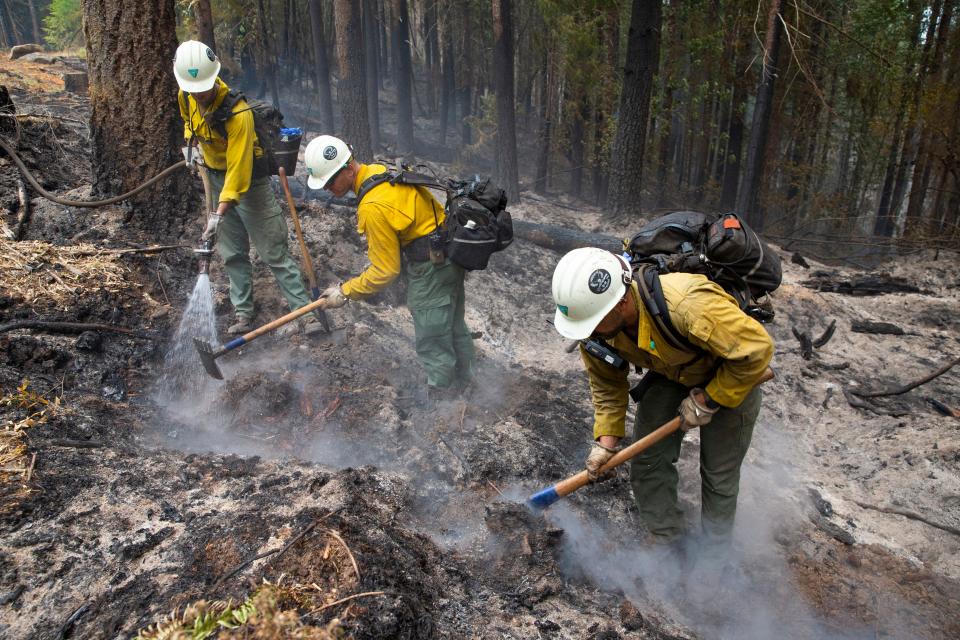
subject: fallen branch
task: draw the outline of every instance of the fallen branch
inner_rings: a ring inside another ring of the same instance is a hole
[[[931,404],[938,413],[947,417],[960,418],[960,410],[952,408],[936,399],[931,397],[926,397],[927,401]]]
[[[833,336],[835,331],[836,325],[836,319],[834,319],[822,335],[812,343],[814,348],[820,348],[826,345]]]
[[[67,439],[52,439],[48,441],[49,445],[53,446],[73,448],[86,448],[90,449],[97,448],[101,448],[105,446],[103,443],[96,441],[90,441]]]
[[[934,379],[945,373],[960,363],[960,356],[944,365],[939,369],[928,375],[911,383],[890,390],[870,392],[861,392],[853,391],[851,392],[863,398],[871,398],[897,395],[901,395]]]
[[[358,583],[359,583],[361,579],[358,564],[349,547],[337,531],[330,529],[326,529],[345,549],[350,559],[356,574]]]
[[[76,622],[86,613],[90,606],[89,604],[84,604],[73,611],[64,624],[59,628],[56,638],[58,640],[64,640],[69,634]]]
[[[382,591],[371,591],[369,592],[365,592],[352,595],[312,610],[306,615],[310,615],[357,598],[363,597],[385,595],[387,594]]]
[[[144,338],[152,339],[152,336],[129,328],[106,324],[96,323],[83,323],[30,320],[23,320],[0,325],[0,334],[13,330],[24,329],[39,329],[57,333],[82,333],[86,331],[106,331],[117,332]]]
[[[906,518],[924,523],[935,528],[960,536],[960,530],[959,528],[933,521],[918,513],[896,507],[884,507],[858,501],[854,499],[854,503],[863,508],[889,514],[899,515]]]
[[[209,591],[214,589],[224,582],[238,573],[257,560],[276,554],[278,557],[284,553],[294,544],[302,538],[320,523],[320,520],[316,520],[300,533],[286,543],[283,547],[258,554],[244,561],[228,573],[216,581],[208,590]]]
[[[128,254],[150,254],[165,251],[184,248],[192,248],[188,245],[174,244],[176,245],[158,245],[140,248],[110,249],[102,249],[87,251],[78,251],[75,255],[115,254],[117,255]]]
[[[851,326],[851,331],[858,333],[872,334],[893,335],[905,335],[904,330],[900,327],[891,323],[884,322],[862,321],[852,321]]]
[[[22,179],[18,178],[17,183],[17,192],[19,204],[15,226],[11,230],[9,239],[18,241],[22,238],[27,225],[29,222],[30,212],[29,201],[27,194],[26,187]]]
[[[844,389],[843,393],[849,405],[852,407],[866,410],[881,416],[901,417],[909,415],[909,412],[900,412],[879,407],[867,402],[856,395],[848,389]]]

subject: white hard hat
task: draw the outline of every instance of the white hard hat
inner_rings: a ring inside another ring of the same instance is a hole
[[[331,178],[340,170],[347,165],[352,157],[351,151],[347,144],[338,138],[328,135],[321,135],[310,141],[305,150],[304,160],[308,176],[307,186],[312,189],[323,189]]]
[[[600,248],[579,248],[567,253],[558,263],[553,274],[552,291],[557,310],[555,314],[554,325],[558,332],[566,338],[580,340],[589,337],[597,326],[622,298],[632,279],[632,271],[627,259]]]
[[[184,92],[193,93],[199,93],[211,89],[215,83],[221,68],[221,63],[211,48],[201,42],[192,40],[183,43],[178,47],[174,62],[174,74],[179,86]]]

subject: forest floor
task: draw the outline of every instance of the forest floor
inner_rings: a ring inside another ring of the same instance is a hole
[[[426,409],[409,316],[398,286],[375,300],[331,312],[333,333],[316,337],[264,338],[220,359],[226,381],[212,381],[197,367],[194,397],[164,400],[164,358],[196,278],[190,252],[86,255],[70,246],[127,247],[154,239],[132,236],[121,208],[77,211],[37,199],[25,242],[3,244],[0,324],[27,319],[114,323],[140,333],[89,332],[76,336],[21,329],[0,332],[0,636],[12,638],[126,638],[169,617],[192,622],[226,607],[251,597],[258,637],[325,637],[340,630],[359,638],[956,638],[960,634],[960,420],[935,413],[928,397],[957,408],[960,371],[955,369],[908,393],[871,402],[872,410],[852,408],[843,392],[858,388],[881,389],[917,379],[960,354],[960,265],[954,256],[897,258],[871,274],[814,263],[804,269],[784,254],[784,284],[775,296],[775,369],[743,471],[735,548],[716,558],[692,545],[685,561],[645,544],[626,474],[574,494],[540,516],[522,506],[528,494],[580,469],[589,446],[592,411],[582,366],[551,327],[550,277],[560,254],[520,240],[467,280],[467,322],[480,336],[478,376],[468,397]],[[21,148],[48,188],[81,196],[88,190],[85,130],[68,123],[32,121],[23,124]],[[300,215],[322,285],[357,274],[366,261],[351,209],[306,202]],[[526,195],[511,211],[516,218],[618,236],[630,232],[577,201]],[[689,433],[680,462],[682,506],[696,532],[699,512],[698,436]],[[826,275],[847,284],[869,275],[911,284],[916,292],[860,296],[816,290]],[[10,82],[13,98],[83,122],[83,100]],[[261,322],[281,315],[283,305],[269,271],[257,261],[255,286]],[[225,276],[215,259],[211,271],[220,336],[231,319]],[[835,319],[836,335],[805,360],[791,329],[818,337]],[[0,204],[15,211],[15,170],[0,157]],[[904,336],[853,333],[853,321],[886,321],[900,326]],[[202,223],[200,213],[181,243],[191,246]]]

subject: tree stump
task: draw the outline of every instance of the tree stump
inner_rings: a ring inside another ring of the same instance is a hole
[[[88,93],[89,81],[87,72],[68,72],[62,74],[64,85],[64,89],[69,92],[76,94],[86,95]]]
[[[32,44],[22,44],[11,47],[9,57],[10,60],[15,60],[31,53],[43,52],[43,46],[39,44],[30,43]]]

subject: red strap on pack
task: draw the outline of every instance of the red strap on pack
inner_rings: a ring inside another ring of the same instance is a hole
[[[724,219],[723,224],[723,229],[740,229],[741,225],[738,218],[734,216],[729,216]]]

